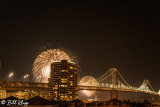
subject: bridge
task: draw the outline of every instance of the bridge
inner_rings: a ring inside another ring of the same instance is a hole
[[[23,82],[9,81],[0,81],[0,90],[37,90],[42,91],[43,90],[47,90],[48,86],[48,84],[46,83],[42,83],[28,82]]]
[[[113,91],[113,95],[118,95],[116,94],[118,91],[127,92],[144,93],[154,95],[160,96],[160,89],[159,92],[154,91],[154,90],[151,85],[149,81],[150,80],[144,80],[140,87],[134,87],[130,85],[129,84],[122,76],[119,71],[115,68],[112,68],[110,69],[105,73],[103,75],[96,79],[96,82],[92,82],[87,79],[89,81],[81,82],[80,80],[78,87],[79,90],[91,90],[108,91]],[[118,96],[111,96],[116,98]],[[112,95],[112,92],[111,93]]]
[[[127,92],[144,93],[153,95],[160,96],[160,89],[159,92],[154,91],[154,90],[151,85],[149,81],[150,80],[144,80],[141,86],[139,87],[134,87],[128,84],[127,82],[122,76],[116,68],[111,68],[105,73],[94,81],[89,81],[89,80],[84,82],[84,83],[80,81],[78,84],[78,90],[88,90],[111,91],[111,97],[114,98],[118,98],[118,91]],[[0,90],[29,90],[46,91],[48,88],[48,84],[46,83],[41,83],[29,82],[25,82],[7,81],[0,81]]]

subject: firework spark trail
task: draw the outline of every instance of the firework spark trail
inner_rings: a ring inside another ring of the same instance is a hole
[[[59,49],[51,49],[43,52],[38,56],[37,57],[34,62],[33,67],[33,77],[36,82],[40,82],[47,83],[48,81],[49,76],[50,78],[50,67],[52,62],[53,64],[53,61],[58,61],[65,60],[72,61],[68,54],[65,52]]]

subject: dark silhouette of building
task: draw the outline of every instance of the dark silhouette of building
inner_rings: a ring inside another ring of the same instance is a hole
[[[32,98],[25,101],[29,102],[29,105],[50,105],[51,103],[51,102],[45,99],[38,96],[36,96]]]

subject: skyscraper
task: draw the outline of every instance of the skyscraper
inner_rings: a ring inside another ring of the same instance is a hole
[[[67,60],[62,60],[58,62],[53,62],[51,65],[51,75],[49,79],[47,80],[49,80],[48,85],[49,89],[48,87],[49,96],[48,94],[48,99],[52,100],[61,101],[59,100],[65,101],[63,100],[68,101],[72,101],[76,99],[78,99],[78,95],[77,80],[77,76],[78,72],[77,70],[77,66],[76,64],[72,62],[68,62]]]

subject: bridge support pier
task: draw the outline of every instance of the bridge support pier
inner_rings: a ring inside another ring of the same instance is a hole
[[[160,102],[160,98],[159,95],[154,95],[154,100],[158,102]]]
[[[110,83],[112,87],[114,87],[112,91],[111,89],[111,99],[118,99],[118,84],[117,71],[116,73],[117,69],[115,68],[111,68],[111,72],[110,70],[111,74],[111,76],[109,78],[109,85]]]
[[[111,99],[118,99],[118,91],[116,90],[112,90],[111,93]]]

